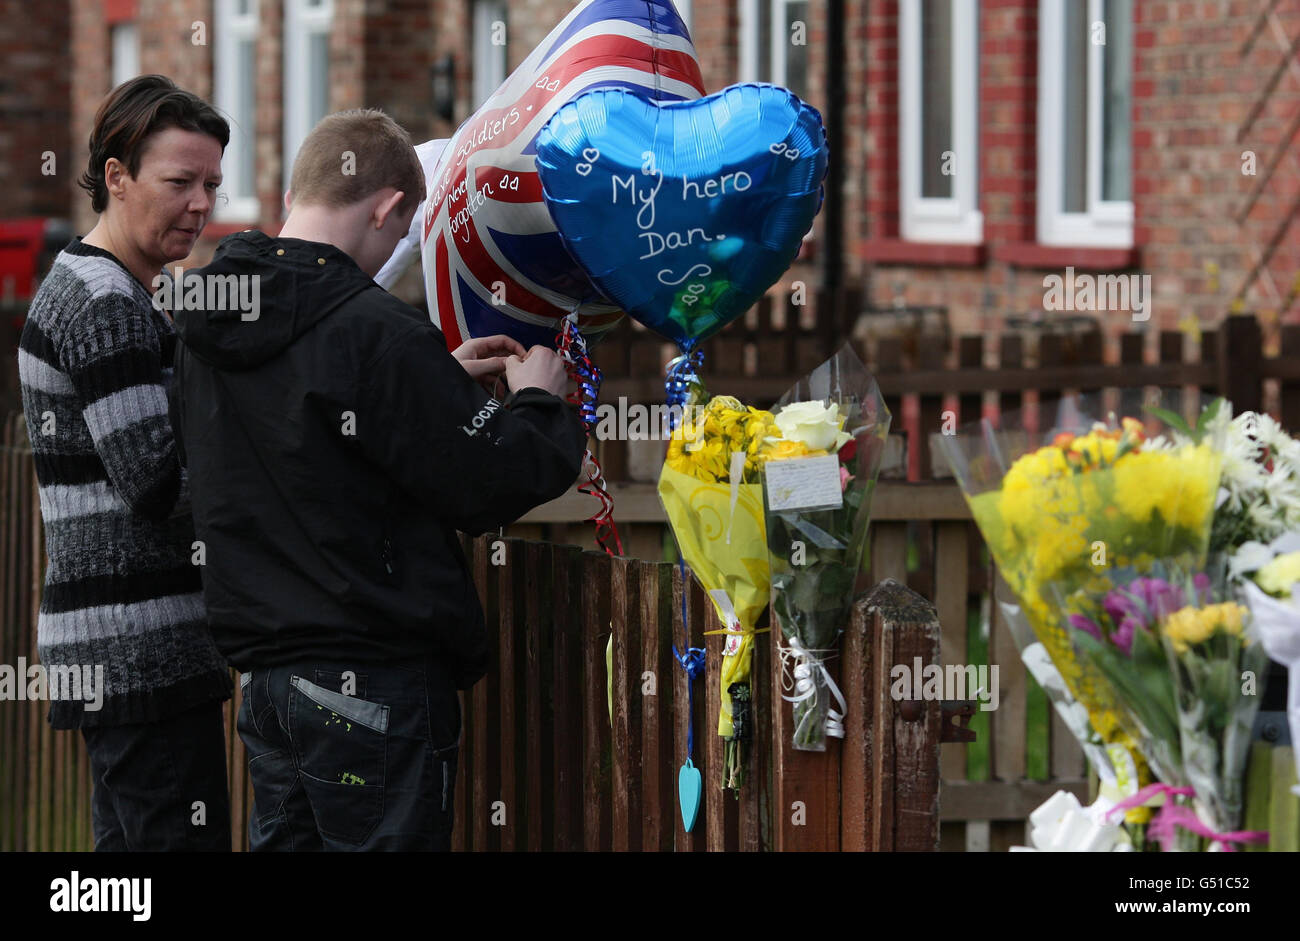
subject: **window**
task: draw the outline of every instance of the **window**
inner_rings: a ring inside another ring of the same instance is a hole
[[[686,26],[693,39],[694,34],[693,23],[693,0],[674,0],[674,4],[683,22]]]
[[[900,187],[900,235],[906,241],[977,244],[983,240],[982,217],[978,207],[978,0],[924,0],[900,4],[899,99],[900,131],[899,173]]]
[[[1040,0],[1039,38],[1038,169],[1038,241],[1047,245],[1130,248],[1133,240],[1133,207],[1131,199],[1131,89],[1133,46],[1133,0]]]
[[[788,88],[801,98],[808,98],[808,73],[807,58],[809,19],[809,0],[741,0],[740,82],[769,82]]]
[[[507,9],[505,0],[475,0],[473,7],[473,94],[472,108],[477,108],[489,99],[504,82],[507,76]]]
[[[255,220],[259,217],[255,173],[256,112],[255,106],[256,70],[256,43],[258,19],[257,0],[217,0],[214,10],[216,28],[214,38],[215,104],[230,123],[230,139],[222,163],[224,200],[218,200],[215,217],[226,220]]]
[[[332,0],[285,0],[283,104],[284,108],[284,158],[283,185],[287,189],[291,178],[293,161],[302,142],[314,127],[329,112],[329,37],[332,14]]]
[[[138,27],[135,23],[125,22],[114,25],[110,28],[111,56],[111,83],[114,88],[126,81],[141,74],[140,70],[139,39]]]

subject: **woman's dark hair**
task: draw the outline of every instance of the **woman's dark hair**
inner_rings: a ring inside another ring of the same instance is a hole
[[[108,194],[104,173],[105,162],[114,156],[121,161],[133,179],[137,174],[147,139],[156,132],[173,127],[207,134],[220,142],[223,153],[230,136],[228,124],[213,107],[194,94],[181,89],[169,78],[155,74],[140,76],[123,83],[110,92],[98,109],[89,141],[90,154],[87,171],[78,179],[78,185],[90,193],[93,211],[100,214],[107,207]]]

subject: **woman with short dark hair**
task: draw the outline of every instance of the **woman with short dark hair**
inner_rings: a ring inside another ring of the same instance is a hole
[[[186,478],[169,420],[168,395],[176,339],[169,317],[152,303],[167,263],[187,258],[213,211],[229,126],[212,107],[163,76],[147,75],[126,82],[109,93],[94,119],[87,172],[79,179],[100,218],[90,233],[62,250],[33,300],[20,340],[19,367],[25,413],[37,471],[48,558],[38,620],[38,654],[47,674],[75,672],[86,681],[77,700],[51,688],[50,722],[55,728],[82,729],[94,776],[93,823],[96,850],[231,849],[223,705],[232,692],[229,669],[211,640],[202,598],[202,547],[195,545]]]

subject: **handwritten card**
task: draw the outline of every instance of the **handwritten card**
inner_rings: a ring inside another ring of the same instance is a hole
[[[842,507],[842,495],[838,457],[834,455],[791,459],[767,462],[765,466],[768,508],[774,512],[804,509],[834,509]]]

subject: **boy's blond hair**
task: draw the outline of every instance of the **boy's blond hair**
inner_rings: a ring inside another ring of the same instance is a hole
[[[337,208],[353,204],[387,186],[406,194],[396,211],[403,215],[423,203],[425,196],[424,174],[409,135],[389,116],[377,109],[353,109],[328,115],[319,122],[303,142],[294,161],[290,186],[293,202]]]

